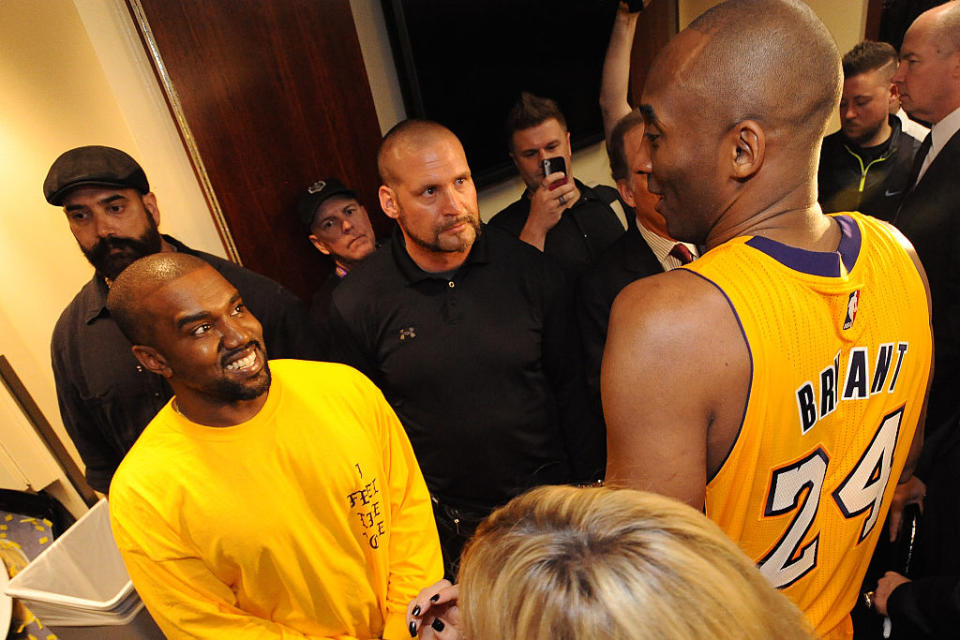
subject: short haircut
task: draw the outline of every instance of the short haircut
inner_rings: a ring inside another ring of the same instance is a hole
[[[525,91],[513,106],[508,114],[506,122],[506,133],[508,146],[512,151],[513,145],[513,134],[517,131],[531,128],[539,125],[550,119],[556,119],[564,130],[568,129],[567,124],[564,116],[557,102],[549,98],[540,97]]]
[[[143,302],[152,292],[162,285],[177,279],[200,268],[211,268],[209,264],[197,257],[177,252],[162,252],[146,256],[135,261],[125,268],[111,285],[107,301],[107,309],[121,331],[133,345],[156,346],[151,344],[153,337],[152,329],[155,319],[145,312]]]
[[[626,156],[625,136],[636,128],[645,125],[642,112],[635,109],[619,120],[611,131],[606,143],[606,148],[612,175],[615,181],[627,180],[630,176],[629,160]]]
[[[433,121],[421,119],[408,119],[400,122],[392,127],[384,136],[377,154],[377,165],[381,183],[392,187],[397,179],[392,167],[392,156],[399,147],[418,148],[425,146],[440,136],[448,135],[458,140],[453,132],[445,126]]]
[[[557,487],[540,487],[511,501],[483,522],[465,549],[459,574],[459,601],[465,638],[522,638],[526,640],[578,640],[591,637],[609,640],[692,640],[702,638],[749,640],[811,640],[814,634],[800,611],[768,583],[748,557],[712,522],[695,509],[663,496],[625,489]]]
[[[746,119],[756,120],[770,132],[777,131],[790,141],[790,147],[812,154],[819,146],[828,124],[838,106],[842,87],[840,56],[833,37],[810,7],[800,0],[729,0],[712,8],[693,21],[688,28],[703,34],[707,39],[677,82],[696,99],[713,111],[707,118],[716,121],[718,131],[725,131]]]
[[[854,77],[861,74],[882,69],[886,71],[887,81],[891,80],[896,72],[898,60],[898,53],[890,43],[866,40],[859,43],[843,56],[842,61],[843,74],[845,79]]]

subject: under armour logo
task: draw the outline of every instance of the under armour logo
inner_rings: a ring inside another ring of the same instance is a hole
[[[321,191],[325,188],[327,184],[325,180],[319,180],[311,185],[307,189],[308,193],[313,194],[317,193]]]
[[[410,341],[416,337],[415,329],[413,326],[401,329],[399,337],[401,342],[409,339]]]

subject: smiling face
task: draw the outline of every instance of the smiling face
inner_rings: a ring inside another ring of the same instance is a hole
[[[570,177],[572,153],[570,143],[570,134],[556,118],[550,118],[536,126],[515,131],[512,136],[512,150],[510,155],[528,189],[533,190],[537,189],[545,177],[541,161],[546,158],[563,157],[567,168],[566,174]]]
[[[153,359],[147,366],[168,379],[182,407],[201,408],[205,414],[234,403],[259,399],[270,387],[270,377],[260,323],[245,307],[236,289],[211,267],[205,265],[158,287],[143,299],[141,316],[151,320],[149,354]]]
[[[693,31],[685,31],[677,36],[651,71],[643,92],[641,109],[645,123],[645,140],[631,165],[632,170],[648,174],[647,186],[650,192],[659,197],[655,210],[665,218],[669,234],[673,239],[705,245],[707,236],[720,211],[722,180],[720,174],[722,133],[718,129],[715,116],[696,94],[677,81],[678,74],[688,65],[704,43],[705,36]]]
[[[64,209],[72,232],[85,256],[101,276],[113,280],[130,264],[139,258],[161,250],[161,238],[158,231],[159,215],[153,193],[141,195],[136,189],[92,186],[83,186],[68,192],[63,198]]]
[[[375,236],[366,210],[355,198],[347,196],[335,196],[323,202],[315,214],[309,238],[317,249],[327,255],[331,255],[342,268],[349,270],[375,250]]]

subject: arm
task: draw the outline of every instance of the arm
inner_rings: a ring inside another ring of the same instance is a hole
[[[377,420],[380,425],[383,442],[384,467],[389,475],[388,479],[391,520],[389,551],[389,569],[386,610],[383,639],[405,639],[410,637],[407,620],[408,604],[420,591],[423,585],[435,582],[444,576],[440,547],[430,497],[410,443],[399,420],[379,391],[371,385],[371,393],[375,395]]]
[[[378,386],[384,388],[378,376],[378,370],[375,364],[375,354],[364,348],[355,332],[358,326],[347,322],[334,298],[330,303],[328,310],[328,325],[330,333],[329,342],[333,347],[329,357],[331,361],[346,364],[355,368],[363,373]]]
[[[563,444],[577,482],[590,483],[602,477],[604,465],[603,425],[598,416],[590,407],[587,394],[582,357],[571,288],[568,280],[552,260],[545,259],[542,288],[544,293],[543,328],[541,348],[543,367],[557,404]]]
[[[111,494],[111,527],[125,564],[138,593],[166,637],[172,640],[214,640],[222,638],[259,640],[273,638],[285,640],[311,637],[296,630],[242,610],[239,606],[236,595],[229,586],[217,578],[205,563],[191,553],[148,504],[138,504],[120,489],[119,495]],[[349,636],[338,635],[336,640],[358,640]],[[139,523],[149,523],[147,532]],[[143,544],[144,540],[150,544],[149,552]]]
[[[85,466],[85,476],[89,486],[106,495],[112,477],[122,458],[103,437],[96,425],[96,421],[90,413],[71,381],[69,373],[70,369],[64,361],[67,346],[60,342],[55,333],[51,346],[51,358],[57,396],[62,421],[70,437],[80,454]]]
[[[910,503],[921,504],[926,492],[925,484],[914,474],[923,453],[923,448],[927,403],[934,374],[935,361],[931,356],[929,375],[920,416],[905,465],[898,482],[891,505],[888,521],[890,541],[895,540],[898,536],[904,508]],[[932,318],[932,299],[929,284],[925,270],[909,240],[897,229],[888,223],[883,223],[899,241],[907,252],[917,269],[925,290],[928,304],[928,316]]]
[[[619,120],[630,112],[629,93],[631,55],[639,13],[629,13],[625,2],[620,2],[615,19],[603,67],[599,100],[603,122],[605,138],[609,138],[610,133]]]
[[[719,464],[731,446],[741,419],[750,379],[750,358],[735,318],[721,293],[706,281],[689,272],[679,270],[642,279],[629,285],[616,299],[612,308],[601,372],[601,390],[607,430],[607,484],[654,491],[680,500],[702,510],[709,464]]]
[[[557,172],[546,176],[539,187],[531,195],[529,213],[518,237],[523,241],[543,251],[547,234],[560,220],[564,211],[579,200],[580,195],[575,183],[572,179],[567,179],[565,173]]]
[[[927,637],[951,637],[955,635],[957,627],[960,622],[960,579],[956,576],[937,576],[909,580],[893,572],[887,572],[880,581],[876,590],[875,603],[878,612],[889,616],[899,637],[911,637],[910,632]]]
[[[578,323],[581,336],[586,382],[590,403],[596,411],[600,411],[600,370],[610,310],[606,297],[600,289],[599,274],[595,271],[589,271],[581,277],[578,289],[577,306]]]

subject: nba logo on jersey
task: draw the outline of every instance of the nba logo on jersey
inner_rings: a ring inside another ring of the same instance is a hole
[[[843,329],[846,330],[851,327],[857,314],[860,295],[860,289],[852,291],[848,299],[846,317],[843,325]]]

